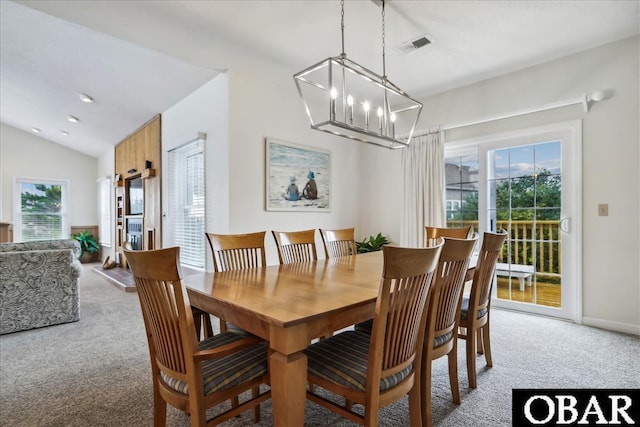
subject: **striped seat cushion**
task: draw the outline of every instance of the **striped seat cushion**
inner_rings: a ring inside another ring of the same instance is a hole
[[[351,389],[364,392],[366,384],[370,335],[360,331],[346,331],[320,341],[308,347],[305,352],[308,357],[308,372],[314,375]],[[393,387],[405,379],[413,371],[413,366],[409,366],[398,374],[380,379],[380,392],[384,391]]]
[[[357,331],[371,335],[371,333],[373,322],[372,320],[367,320],[369,321],[362,322],[355,325],[354,328]],[[450,332],[442,336],[434,338],[434,348],[438,347],[451,339],[453,332]]]
[[[267,344],[263,342],[244,349],[236,353],[218,359],[202,361],[205,394],[207,395],[251,379],[258,378],[267,373]],[[199,350],[212,349],[245,338],[246,334],[239,334],[231,332],[224,332],[199,342]],[[169,387],[181,393],[188,394],[188,386],[187,382],[176,379],[161,371],[161,377]]]
[[[461,311],[461,318],[462,320],[466,320],[468,315],[469,303],[469,298],[467,297],[463,297]],[[488,311],[486,307],[481,309],[478,312],[477,318],[479,319],[486,315],[487,311]]]
[[[436,348],[442,345],[451,340],[451,339],[453,335],[453,331],[451,331],[443,335],[435,337],[433,341],[433,348]]]

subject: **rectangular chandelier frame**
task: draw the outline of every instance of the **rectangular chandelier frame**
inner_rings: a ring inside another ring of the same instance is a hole
[[[358,141],[393,149],[405,148],[409,145],[422,109],[422,104],[409,96],[386,78],[350,60],[344,54],[325,59],[295,74],[294,79],[299,94],[304,103],[306,111],[313,129]]]

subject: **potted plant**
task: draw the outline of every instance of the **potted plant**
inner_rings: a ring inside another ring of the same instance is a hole
[[[383,245],[390,243],[388,239],[380,233],[378,233],[377,236],[371,236],[362,240],[361,242],[356,242],[357,253],[365,253],[369,252],[380,251]]]
[[[80,260],[81,263],[93,262],[98,259],[100,247],[95,239],[93,235],[86,231],[84,231],[79,233],[71,235],[71,238],[76,240],[80,242],[81,251]]]

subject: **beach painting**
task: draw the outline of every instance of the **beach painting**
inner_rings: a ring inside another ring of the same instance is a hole
[[[294,144],[274,139],[266,138],[266,211],[330,211],[331,191],[331,159],[329,151]]]

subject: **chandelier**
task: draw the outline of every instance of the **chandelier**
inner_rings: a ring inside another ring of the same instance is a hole
[[[344,47],[344,0],[341,0],[341,17],[342,51],[340,55],[328,58],[301,71],[293,76],[298,92],[304,103],[312,129],[318,130],[354,140],[394,149],[408,147],[422,109],[422,104],[413,99],[389,80],[386,75],[385,60],[385,1],[382,0],[382,76],[348,59]]]

